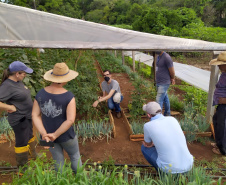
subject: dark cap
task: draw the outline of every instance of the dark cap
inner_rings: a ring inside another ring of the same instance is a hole
[[[28,67],[23,63],[19,61],[15,61],[13,62],[9,65],[9,70],[10,72],[14,72],[23,71],[27,73],[32,73],[33,71],[34,70]]]

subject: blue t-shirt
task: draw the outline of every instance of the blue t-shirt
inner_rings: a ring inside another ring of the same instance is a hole
[[[66,113],[67,107],[70,102],[74,96],[72,92],[68,91],[62,94],[52,94],[45,91],[45,89],[41,89],[37,94],[35,98],[39,105],[42,115],[42,120],[45,130],[46,128],[47,133],[52,133],[56,131],[66,119]],[[72,139],[75,137],[75,133],[73,127],[71,126],[68,130],[57,138],[54,142],[59,143],[69,141],[67,140]]]
[[[168,53],[163,52],[163,53],[160,57],[159,55],[157,60],[156,67],[156,84],[164,85],[169,84],[171,84],[171,79],[169,71],[169,68],[173,67],[173,62],[171,58]]]
[[[158,157],[156,162],[158,166],[161,170],[165,172],[176,173],[183,173],[188,171],[192,168],[193,164],[193,157],[190,153],[188,149],[185,137],[183,132],[177,120],[170,116],[165,117],[161,114],[157,114],[156,116],[152,117],[150,122],[145,123],[144,128],[144,138],[145,142],[149,143],[149,142],[153,141],[157,151]]]

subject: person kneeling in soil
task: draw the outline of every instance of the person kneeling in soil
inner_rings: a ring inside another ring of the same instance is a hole
[[[120,103],[123,99],[123,97],[121,94],[121,92],[119,84],[117,81],[111,78],[111,74],[109,70],[106,70],[102,73],[104,73],[104,80],[106,80],[102,82],[101,85],[103,93],[103,96],[98,98],[98,100],[97,100],[93,103],[93,107],[97,107],[98,103],[102,102],[103,101],[108,100],[108,108],[112,110],[115,110],[117,118],[121,118],[121,112]]]
[[[143,106],[143,110],[147,113],[148,118],[150,118],[150,121],[144,124],[144,140],[141,149],[142,152],[147,161],[158,171],[166,173],[170,173],[174,174],[187,172],[192,169],[193,163],[193,157],[190,153],[188,149],[185,137],[180,125],[176,119],[170,116],[164,116],[160,113],[162,112],[161,107],[157,102],[150,102]]]
[[[71,162],[71,168],[76,174],[77,170],[77,165],[82,166],[79,149],[78,140],[74,130],[73,125],[76,115],[76,105],[75,98],[72,92],[68,91],[63,87],[70,81],[78,76],[78,72],[69,69],[65,63],[56,63],[53,70],[47,71],[44,76],[45,80],[52,82],[51,84],[38,92],[35,98],[32,113],[32,117],[34,124],[41,135],[43,140],[47,142],[51,141],[54,142],[54,147],[49,149],[52,154],[53,160],[57,161],[56,162],[55,169],[56,171],[60,170],[61,172],[64,164],[64,154],[63,150],[65,150],[70,158]]]
[[[219,68],[221,72],[221,75],[217,84],[216,83],[216,87],[213,98],[213,106],[217,105],[216,111],[213,117],[213,122],[215,134],[215,139],[216,143],[212,143],[210,144],[214,147],[212,150],[215,154],[219,154],[226,155],[226,106],[226,52],[221,52],[217,58],[210,61],[210,65],[218,65]]]

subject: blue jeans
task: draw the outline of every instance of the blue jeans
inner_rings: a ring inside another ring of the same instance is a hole
[[[167,85],[163,85],[157,84],[157,93],[156,102],[160,104],[161,108],[163,108],[163,103],[165,108],[164,116],[168,116],[172,115],[170,113],[170,103],[167,93],[168,87],[169,89],[169,84]]]
[[[156,161],[158,157],[158,155],[155,147],[152,147],[148,148],[143,145],[141,146],[141,150],[146,160],[154,167],[155,167],[155,168],[158,173],[159,168],[156,162]]]
[[[51,148],[49,149],[52,154],[53,160],[57,161],[56,162],[55,169],[56,171],[60,170],[62,173],[62,168],[64,164],[64,156],[63,149],[65,150],[70,158],[71,163],[71,167],[74,172],[77,173],[77,165],[82,166],[82,164],[79,149],[78,140],[76,135],[74,139],[71,139],[65,142],[59,143],[54,143],[54,148]],[[78,163],[79,161],[79,165]]]
[[[113,96],[115,95],[112,95],[112,97],[108,99],[107,103],[108,101],[108,108],[112,110],[115,109],[115,112],[120,112],[121,111],[120,104],[120,103],[115,103],[113,100]],[[121,101],[120,102],[123,100],[123,96],[121,96]]]

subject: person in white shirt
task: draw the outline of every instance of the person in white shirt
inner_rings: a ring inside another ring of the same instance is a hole
[[[176,119],[170,116],[163,116],[161,112],[162,112],[160,105],[156,102],[150,102],[143,106],[143,110],[148,114],[146,115],[150,118],[149,122],[145,123],[144,128],[144,140],[142,145],[141,150],[144,156],[149,163],[154,166],[157,171],[161,171],[174,174],[177,173],[184,173],[192,169],[193,163],[193,157],[190,153],[188,149],[185,137],[180,125]]]

